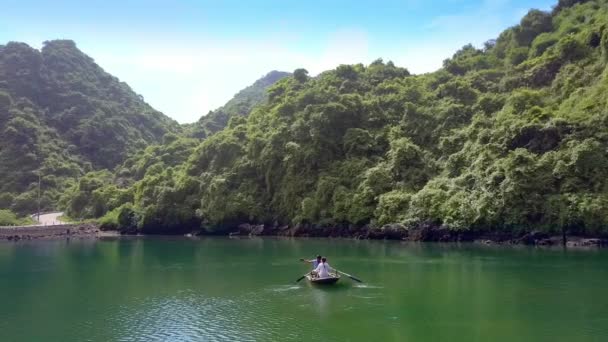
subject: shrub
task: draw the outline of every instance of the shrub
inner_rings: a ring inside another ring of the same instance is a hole
[[[0,226],[8,226],[17,225],[20,223],[16,215],[16,214],[9,210],[0,210]]]

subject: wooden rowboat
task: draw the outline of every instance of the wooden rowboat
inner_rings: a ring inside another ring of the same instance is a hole
[[[340,275],[338,274],[330,274],[330,277],[320,278],[311,276],[309,273],[308,275],[306,275],[307,280],[312,284],[323,285],[328,285],[335,284],[340,279]]]

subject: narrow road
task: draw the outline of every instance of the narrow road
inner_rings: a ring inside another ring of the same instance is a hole
[[[63,215],[63,212],[53,212],[55,213],[51,213],[41,214],[40,217],[39,221],[37,225],[42,226],[50,226],[63,224],[65,222],[59,221],[59,217]],[[33,214],[35,215],[32,216],[35,221],[37,219],[37,215]]]

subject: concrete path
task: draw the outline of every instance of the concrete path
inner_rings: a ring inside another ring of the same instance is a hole
[[[59,217],[63,215],[63,212],[53,212],[55,213],[51,213],[41,214],[40,216],[39,223],[36,225],[43,226],[47,226],[60,225],[65,223],[61,221],[60,222]],[[37,215],[33,214],[32,216],[35,221],[37,219]]]

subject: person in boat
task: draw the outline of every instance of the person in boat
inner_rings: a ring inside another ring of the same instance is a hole
[[[301,258],[300,260],[303,262],[310,263],[312,266],[313,271],[316,270],[317,266],[321,263],[322,257],[321,255],[317,255],[316,259],[312,259],[308,260]]]
[[[329,273],[333,272],[333,270],[327,261],[327,258],[323,257],[314,272],[315,272],[318,278],[327,278],[333,276]]]

